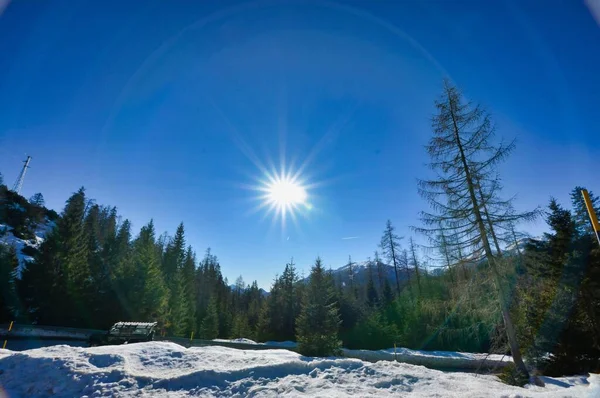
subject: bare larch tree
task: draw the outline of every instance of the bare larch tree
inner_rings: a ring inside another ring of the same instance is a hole
[[[432,120],[433,136],[426,147],[431,160],[429,165],[435,176],[431,179],[419,181],[419,194],[430,203],[433,212],[422,212],[421,217],[424,227],[415,229],[429,236],[435,242],[442,236],[446,250],[457,251],[473,262],[485,258],[489,264],[493,274],[508,342],[517,370],[528,378],[529,374],[523,361],[516,334],[509,310],[509,299],[504,288],[499,261],[502,254],[496,229],[506,228],[518,221],[534,218],[537,212],[519,214],[511,211],[510,200],[501,200],[499,196],[501,188],[496,166],[508,157],[515,147],[514,140],[508,144],[493,144],[495,129],[488,114],[479,105],[473,106],[463,101],[461,93],[446,80],[442,96],[435,104],[437,111]]]
[[[397,290],[397,294],[401,293],[400,292],[399,268],[400,262],[400,243],[401,237],[395,234],[395,229],[392,224],[390,220],[387,220],[386,227],[383,234],[380,245],[382,252],[394,266],[396,283]]]

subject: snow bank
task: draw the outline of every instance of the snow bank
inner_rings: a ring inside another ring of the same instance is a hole
[[[237,338],[235,339],[213,339],[212,341],[216,342],[233,343],[238,343],[255,345],[260,344],[252,340],[245,338]]]
[[[342,351],[344,356],[360,359],[373,362],[382,360],[403,362],[415,365],[421,365],[434,368],[472,370],[481,369],[498,368],[505,367],[511,362],[513,357],[493,354],[465,353],[446,351],[425,351],[413,350],[405,348],[391,348],[382,350],[357,350],[343,349]]]
[[[446,351],[427,351],[413,350],[405,348],[392,348],[380,350],[360,350],[342,349],[343,357],[360,359],[365,361],[376,362],[381,360],[402,362],[415,365],[420,365],[439,369],[470,370],[503,368],[512,362],[512,357],[492,354],[465,353]],[[235,343],[266,346],[264,348],[281,348],[293,350],[297,349],[297,343],[292,341],[269,341],[262,343],[258,343],[252,340],[241,338],[236,339],[214,339],[213,342],[218,343]],[[232,348],[244,349],[245,347],[237,345],[231,345]],[[249,350],[254,347],[248,347]]]
[[[268,341],[263,343],[259,343],[255,341],[245,338],[237,338],[235,339],[214,339],[211,341],[219,343],[235,343],[257,345],[261,345],[266,346],[269,348],[285,348],[292,349],[297,347],[297,343],[292,341]]]
[[[292,341],[268,341],[262,344],[271,347],[290,348],[295,348],[297,347],[297,343]]]
[[[600,396],[600,376],[560,378],[544,378],[547,387],[528,386],[521,388],[504,385],[493,376],[484,376],[465,373],[447,373],[418,366],[386,361],[372,363],[346,358],[308,358],[287,350],[270,350],[252,351],[213,346],[185,348],[174,343],[150,342],[129,345],[82,348],[61,345],[20,352],[0,350],[0,396],[20,397],[35,396],[43,397],[104,396],[169,396],[173,397],[194,396],[326,396],[330,397],[410,395],[417,397],[443,396],[456,397],[492,397],[511,396],[554,397],[565,396],[588,397]]]

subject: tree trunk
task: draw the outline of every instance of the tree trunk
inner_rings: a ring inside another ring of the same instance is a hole
[[[451,268],[451,262],[449,257],[447,244],[445,236],[442,230],[441,234],[442,240],[442,245],[446,262],[446,266],[448,270],[450,277],[451,282],[454,286],[455,285],[455,281],[453,276],[453,272]]]
[[[400,292],[400,289],[399,278],[397,262],[395,251],[393,238],[392,233],[392,231],[388,231],[388,234],[390,242],[390,247],[394,266],[396,281],[397,289],[397,293],[399,296]]]
[[[410,240],[411,254],[411,255],[415,269],[415,275],[417,279],[417,283],[420,297],[422,294],[421,286],[420,281],[420,276],[418,262],[415,251],[414,243],[411,236]]]
[[[515,329],[510,316],[509,307],[505,297],[500,274],[497,268],[497,265],[490,246],[482,216],[478,204],[475,192],[473,180],[460,139],[459,132],[454,112],[454,105],[452,99],[448,97],[456,142],[460,153],[461,161],[463,165],[470,198],[473,205],[473,210],[481,237],[484,250],[487,258],[494,273],[496,285],[498,292],[502,315],[513,360],[518,370],[525,376],[529,378],[529,373],[523,361],[518,343]]]
[[[502,252],[497,238],[494,230],[493,225],[488,212],[486,202],[484,199],[484,197],[479,180],[477,178],[477,185],[479,194],[481,199],[481,203],[489,229],[489,231],[492,237],[498,256],[502,257]]]

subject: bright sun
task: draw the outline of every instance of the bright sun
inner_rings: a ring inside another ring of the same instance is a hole
[[[260,185],[254,188],[263,193],[257,198],[262,202],[256,209],[267,208],[267,214],[272,213],[274,216],[273,221],[278,218],[281,218],[282,227],[285,227],[287,217],[289,216],[295,224],[297,213],[303,213],[310,210],[312,206],[308,201],[309,197],[307,189],[302,180],[296,175],[282,171],[283,172],[269,174],[265,173],[265,180],[262,180]]]
[[[268,199],[271,203],[280,208],[287,208],[294,207],[298,205],[306,203],[307,195],[306,190],[299,184],[288,178],[282,178],[284,179],[277,178],[270,182],[266,187]]]

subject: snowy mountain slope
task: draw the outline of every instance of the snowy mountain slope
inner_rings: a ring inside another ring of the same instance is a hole
[[[160,396],[180,397],[187,396],[237,396],[241,397],[302,396],[353,397],[403,395],[418,397],[496,397],[507,396],[556,397],[594,397],[600,395],[600,375],[559,378],[543,378],[547,387],[527,386],[523,388],[508,386],[499,382],[495,376],[443,372],[397,362],[384,361],[368,363],[355,359],[333,358],[308,358],[286,350],[245,351],[221,347],[196,347],[187,349],[172,343],[150,342],[129,345],[82,348],[61,345],[21,352],[0,350],[0,393],[12,397],[35,396],[39,397]]]
[[[46,220],[46,223],[41,223],[36,226],[33,239],[26,240],[18,238],[13,234],[12,229],[9,225],[0,224],[0,244],[14,247],[19,261],[19,266],[16,270],[16,277],[20,279],[22,271],[28,262],[32,260],[32,258],[22,252],[26,247],[39,248],[39,245],[43,242],[46,235],[55,225],[53,222]]]
[[[269,295],[269,292],[263,289],[264,288],[259,288],[259,291],[262,296],[265,297]],[[229,287],[232,291],[235,291],[237,288],[238,287],[234,284],[230,284]],[[250,289],[250,286],[246,286],[243,290],[245,291],[246,290]]]
[[[362,262],[356,262],[352,263],[351,267],[347,264],[331,271],[333,276],[337,283],[341,283],[348,286],[351,282],[360,285],[364,284],[368,281],[369,269],[369,261],[364,261]],[[392,265],[381,263],[383,278],[388,280],[391,286],[395,286],[396,280],[395,268]],[[412,278],[414,274],[414,269],[409,267],[408,272],[400,266],[398,272],[398,278],[401,284],[409,278]],[[376,288],[379,288],[378,277],[378,269],[373,261],[372,267],[373,277],[375,282]],[[302,280],[306,282],[308,281],[308,277]]]

